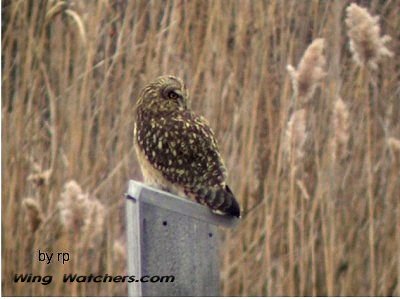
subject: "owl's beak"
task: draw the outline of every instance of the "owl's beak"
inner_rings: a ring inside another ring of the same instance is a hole
[[[180,98],[184,99],[182,98],[184,97],[182,92],[179,90],[175,90],[175,92],[179,97]]]
[[[185,98],[185,95],[179,90],[174,91],[176,92],[179,97],[178,100],[180,105],[184,107],[186,110],[187,106]]]

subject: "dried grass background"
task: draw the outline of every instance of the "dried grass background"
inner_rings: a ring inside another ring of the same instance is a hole
[[[358,2],[373,15],[380,15],[374,34],[389,35],[376,43],[391,50],[393,57],[372,60],[370,68],[361,66],[366,55],[388,54],[385,50],[359,54],[357,64],[353,60],[347,30],[345,20],[349,1],[106,1],[2,1],[2,295],[126,295],[126,284],[96,284],[66,285],[54,282],[47,286],[36,284],[15,284],[10,281],[15,273],[54,274],[57,281],[68,272],[125,274],[124,194],[128,179],[142,179],[132,148],[132,110],[140,88],[148,81],[161,74],[175,74],[185,79],[190,89],[193,109],[205,116],[215,131],[230,174],[229,181],[244,210],[243,222],[236,230],[222,233],[221,252],[222,295],[400,295],[400,73],[399,58],[400,8],[396,0]],[[323,57],[307,59],[322,64],[317,73],[295,77],[302,69],[301,59],[308,46],[318,38],[324,39]],[[46,266],[39,263],[36,254],[38,249],[71,252],[71,261],[65,265],[54,263]],[[316,79],[318,84],[306,101],[299,100],[292,88],[294,78]],[[366,24],[360,30],[370,30]]]

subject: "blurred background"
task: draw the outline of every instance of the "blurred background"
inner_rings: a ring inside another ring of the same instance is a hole
[[[162,74],[173,74],[183,78],[189,88],[193,109],[207,118],[215,132],[229,173],[228,183],[243,207],[244,218],[235,230],[221,230],[221,294],[234,296],[337,295],[400,295],[400,70],[399,61],[400,7],[398,1],[358,1],[359,5],[367,8],[371,14],[380,16],[381,32],[393,38],[386,46],[394,53],[393,58],[382,60],[370,80],[352,60],[345,24],[346,8],[351,1],[304,1],[285,0],[255,1],[33,1],[2,1],[2,290],[4,296],[55,295],[127,295],[126,283],[62,284],[63,273],[123,275],[126,271],[126,250],[124,197],[129,179],[142,180],[133,148],[133,108],[140,89],[149,81]],[[298,107],[286,65],[297,66],[309,44],[316,38],[325,38],[326,75],[309,101],[300,107],[308,111],[303,132],[307,137],[300,160],[292,159],[285,149],[285,140],[295,126],[291,116]],[[12,283],[15,273],[29,273],[55,276],[51,285]],[[69,252],[71,261],[63,265],[57,262],[46,265],[37,261],[37,249],[55,252]],[[341,96],[343,137],[340,151],[331,145],[338,133],[336,103]]]

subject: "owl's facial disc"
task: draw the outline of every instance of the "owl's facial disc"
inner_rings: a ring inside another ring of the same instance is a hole
[[[170,101],[176,104],[185,108],[187,108],[186,99],[186,95],[185,90],[181,90],[181,86],[171,85],[173,86],[168,86],[164,88],[161,92],[162,98],[167,101]]]
[[[146,86],[142,91],[137,105],[143,109],[151,109],[153,112],[156,111],[160,112],[173,111],[185,109],[188,109],[189,103],[189,97],[188,92],[182,80],[176,77],[172,76],[161,76],[151,83]]]

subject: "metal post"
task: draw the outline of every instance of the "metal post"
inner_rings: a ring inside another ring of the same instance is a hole
[[[134,275],[137,281],[144,276],[174,276],[174,282],[132,282],[128,284],[128,292],[130,296],[219,296],[219,276],[218,237],[217,226],[233,227],[238,224],[238,219],[227,216],[214,215],[208,208],[196,203],[150,187],[135,181],[130,181],[126,200],[128,247],[128,275]]]

